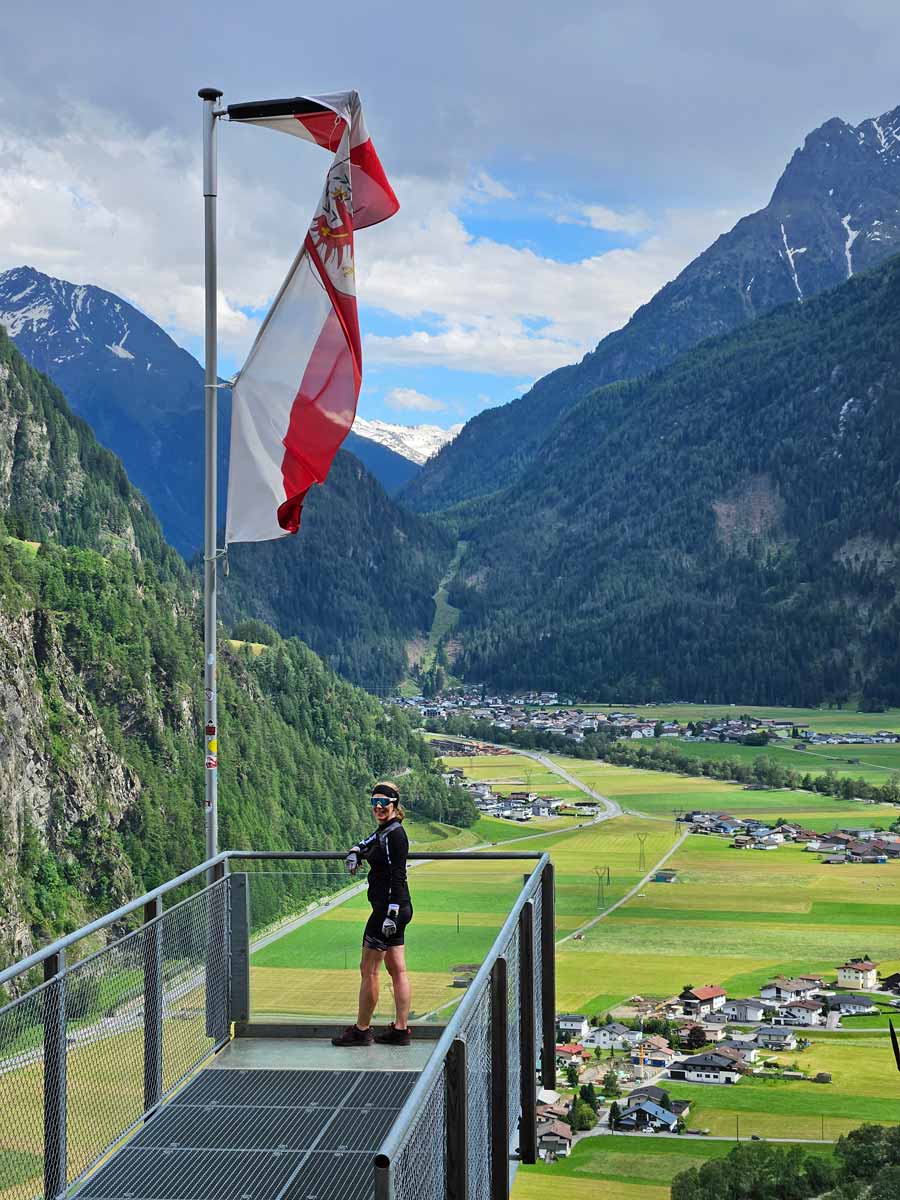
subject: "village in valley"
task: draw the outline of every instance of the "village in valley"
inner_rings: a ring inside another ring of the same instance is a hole
[[[900,955],[887,921],[895,911],[900,843],[896,770],[900,762],[896,716],[807,710],[704,711],[701,705],[621,706],[561,703],[557,694],[533,692],[512,697],[457,693],[435,700],[413,700],[448,784],[466,789],[490,838],[506,839],[552,851],[566,888],[578,888],[580,917],[558,917],[558,997],[555,1088],[540,1091],[538,1149],[545,1170],[566,1179],[586,1168],[603,1180],[615,1146],[655,1146],[660,1156],[690,1154],[725,1141],[798,1139],[826,1147],[861,1119],[890,1120],[888,1019],[900,1017]],[[795,761],[815,777],[777,776]],[[689,771],[671,767],[671,754],[692,758]],[[586,897],[596,885],[594,917]],[[778,769],[760,771],[757,755]]]
[[[416,710],[423,721],[446,721],[462,713],[473,720],[489,722],[498,729],[511,733],[528,732],[556,734],[578,745],[589,734],[603,733],[608,736],[637,740],[658,738],[687,739],[697,743],[718,742],[765,747],[770,740],[786,741],[793,736],[804,745],[891,745],[900,743],[900,733],[890,730],[840,731],[806,727],[791,719],[743,714],[723,715],[718,708],[715,715],[684,720],[648,715],[649,705],[639,712],[613,706],[579,705],[560,699],[559,692],[533,691],[515,694],[487,694],[483,689],[457,688],[430,699],[423,696],[392,698],[392,703]]]
[[[831,1085],[830,1072],[806,1073],[801,1058],[814,1028],[841,1029],[844,1018],[876,1017],[883,1011],[900,1008],[900,971],[880,978],[877,964],[861,956],[838,965],[833,980],[814,974],[769,979],[752,998],[733,998],[719,985],[686,986],[679,995],[656,1001],[636,996],[605,1017],[568,1013],[557,1014],[556,1056],[559,1092],[541,1092],[538,1131],[539,1153],[546,1162],[567,1156],[579,1139],[600,1133],[679,1133],[702,1136],[710,1131],[691,1126],[691,1099],[677,1098],[679,1084],[736,1086],[750,1076]],[[800,1056],[788,1066],[777,1055],[787,1053]]]

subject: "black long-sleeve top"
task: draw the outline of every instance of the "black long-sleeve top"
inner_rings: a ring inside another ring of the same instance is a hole
[[[386,906],[390,904],[408,905],[410,901],[407,879],[407,862],[409,847],[408,837],[400,821],[393,819],[360,842],[358,848],[360,856],[369,862],[368,899],[373,906]]]

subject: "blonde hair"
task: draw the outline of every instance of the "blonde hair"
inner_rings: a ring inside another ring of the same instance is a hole
[[[399,789],[395,783],[391,781],[380,781],[373,786],[371,793],[372,797],[381,796],[388,800],[393,804],[397,818],[402,822],[405,817],[405,812],[400,801],[400,794]]]

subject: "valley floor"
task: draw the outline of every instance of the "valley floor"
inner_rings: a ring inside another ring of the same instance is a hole
[[[557,964],[558,1010],[600,1015],[634,995],[664,998],[690,984],[719,984],[733,996],[750,995],[773,975],[818,971],[830,976],[847,957],[864,953],[877,959],[884,974],[900,968],[900,862],[830,868],[799,847],[784,846],[771,853],[738,852],[724,839],[688,836],[665,865],[678,871],[675,884],[645,883],[638,893],[572,941],[572,922],[606,909],[641,879],[639,834],[645,836],[645,860],[649,870],[676,841],[675,812],[697,807],[774,820],[781,815],[822,831],[841,826],[886,825],[897,819],[897,808],[841,801],[805,792],[744,790],[741,786],[565,758],[551,760],[622,807],[624,814],[594,827],[541,841],[551,846],[560,892]],[[830,1140],[865,1121],[900,1122],[900,1087],[887,1036],[885,1016],[864,1019],[874,1033],[855,1032],[852,1018],[839,1033],[811,1032],[811,1047],[778,1058],[784,1067],[796,1065],[806,1074],[829,1071],[833,1084],[748,1078],[735,1087],[672,1084],[672,1095],[692,1101],[690,1125],[725,1138],[758,1136]],[[519,1171],[515,1200],[547,1195],[551,1174],[554,1198],[583,1200],[603,1181],[603,1195],[614,1200],[664,1200],[673,1174],[705,1156],[727,1152],[730,1144],[663,1139],[598,1137],[580,1142],[569,1161]],[[490,779],[500,793],[525,785],[524,772],[530,772],[529,789],[572,800],[573,789],[520,755],[453,759],[471,778]],[[610,867],[611,883],[599,898],[593,866]]]
[[[543,762],[513,752],[451,760],[471,778],[490,781],[500,794],[523,788],[572,801],[585,795],[555,773],[557,767],[622,807],[622,814],[585,825],[583,819],[560,817],[522,824],[484,817],[469,831],[413,820],[408,825],[414,849],[456,849],[509,842],[522,850],[551,851],[557,874],[557,1010],[602,1015],[634,996],[667,997],[690,985],[719,984],[733,997],[750,995],[774,975],[819,971],[832,978],[837,964],[859,953],[874,957],[884,975],[900,967],[900,862],[829,867],[796,845],[768,853],[736,852],[724,839],[684,834],[673,815],[688,808],[709,808],[747,816],[796,818],[814,829],[891,823],[898,811],[794,791],[747,791],[737,785],[564,758]],[[812,1031],[810,1048],[779,1058],[783,1066],[832,1074],[832,1084],[750,1077],[733,1087],[672,1084],[673,1096],[692,1100],[690,1126],[723,1138],[759,1136],[829,1141],[865,1121],[900,1122],[900,1092],[883,1016],[848,1021],[840,1032]],[[522,863],[461,861],[417,865],[409,876],[416,912],[406,941],[417,1017],[442,1019],[463,994],[459,986],[488,950],[521,886]],[[358,983],[358,946],[368,906],[359,894],[262,946],[252,956],[252,1006],[255,1014],[352,1016]],[[515,1200],[544,1196],[552,1173],[555,1200],[587,1200],[601,1180],[608,1200],[664,1200],[672,1175],[693,1161],[725,1152],[728,1142],[593,1137],[580,1143],[570,1161],[519,1171]],[[666,856],[678,879],[669,885],[647,881],[648,873]],[[386,979],[376,1017],[387,1020],[393,1006]]]

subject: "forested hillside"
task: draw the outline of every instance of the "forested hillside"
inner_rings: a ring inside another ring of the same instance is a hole
[[[706,342],[667,369],[637,381],[605,386],[567,413],[544,444],[539,461],[499,498],[473,506],[466,556],[449,601],[463,608],[463,651],[457,665],[468,677],[501,686],[551,687],[601,697],[679,697],[696,700],[811,704],[856,693],[897,703],[900,698],[900,608],[897,597],[900,514],[900,258],[810,302],[788,305],[727,336]]]
[[[479,414],[465,425],[458,438],[427,463],[401,496],[419,511],[434,511],[465,499],[491,493],[512,483],[543,452],[542,445],[560,416],[591,391],[611,382],[636,378],[664,366],[706,338],[731,330],[786,302],[799,303],[879,263],[900,249],[900,107],[854,127],[835,117],[811,133],[790,160],[766,207],[741,219],[635,313],[626,326],[606,336],[581,362],[558,369],[540,380],[521,398]]]
[[[28,365],[0,333],[0,911],[0,958],[28,952],[33,943],[75,926],[87,916],[199,861],[203,854],[202,649],[198,599],[186,568],[164,542],[154,519],[111,453],[99,448],[86,424],[73,418],[59,392]],[[412,767],[403,782],[404,797],[427,816],[467,818],[430,766],[430,753],[402,715],[386,713],[377,702],[338,678],[302,643],[276,637],[258,658],[243,650],[223,653],[220,669],[220,844],[239,847],[341,847],[369,824],[366,790],[374,778]]]
[[[351,431],[344,446],[356,456],[341,455],[326,483],[308,498],[301,535],[282,543],[238,546],[233,550],[231,583],[223,589],[225,619],[260,618],[286,634],[301,636],[352,681],[375,687],[395,684],[407,670],[405,644],[428,633],[433,615],[432,598],[453,551],[439,531],[395,504],[389,497],[421,469],[391,448]],[[203,544],[203,371],[198,362],[152,321],[120,297],[95,287],[78,286],[25,267],[0,273],[0,322],[6,322],[27,360],[59,381],[74,409],[89,421],[100,442],[123,459],[107,455],[104,470],[135,482],[149,502],[136,500],[143,514],[156,513],[167,540],[191,562]],[[219,391],[219,517],[224,525],[230,429],[230,391]],[[26,538],[32,515],[25,481],[16,505],[20,530]],[[74,543],[101,547],[83,531],[72,531]],[[64,510],[50,529],[57,536],[69,518]],[[34,469],[27,454],[21,454],[25,472]],[[71,487],[65,473],[53,487]],[[92,438],[90,454],[103,454]],[[154,537],[161,543],[159,526],[153,523]]]
[[[229,574],[221,586],[223,620],[232,624],[251,615],[276,627],[283,635],[298,635],[344,676],[368,688],[393,685],[407,670],[406,643],[413,634],[427,635],[435,611],[432,596],[453,552],[453,541],[440,527],[398,507],[353,456],[342,451],[337,455],[325,487],[313,489],[305,505],[302,526],[297,536],[251,545],[235,545],[229,549]]]

